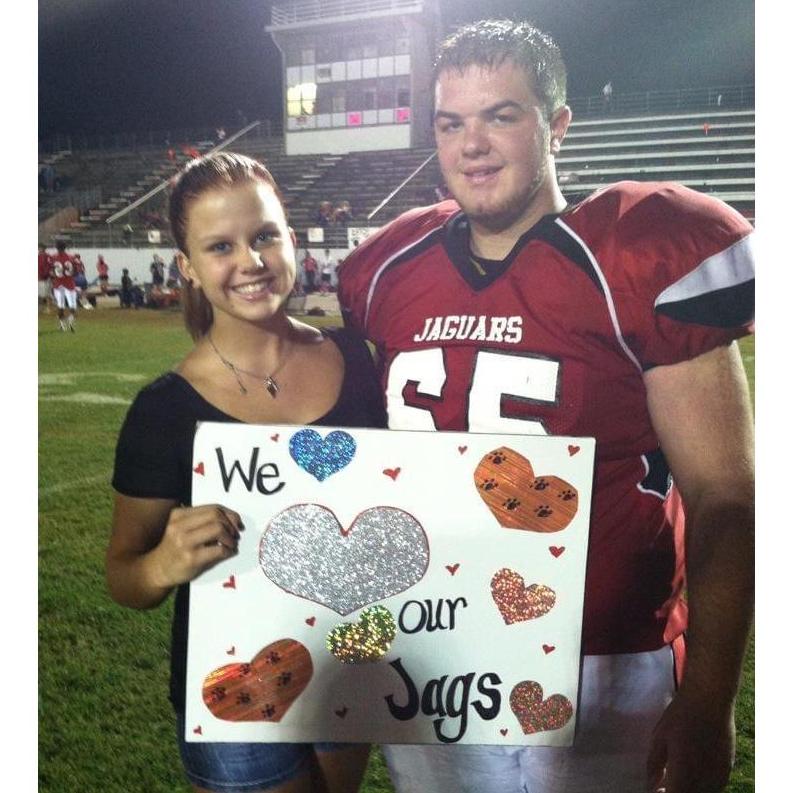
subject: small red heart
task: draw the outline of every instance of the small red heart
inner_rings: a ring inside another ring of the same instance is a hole
[[[499,730],[502,736],[506,736],[508,734],[508,730],[507,728],[503,728]]]
[[[556,649],[554,645],[543,644],[542,646],[545,653],[546,654],[548,654],[552,652]]]
[[[305,620],[306,624],[313,627],[315,623],[316,619],[316,618],[312,616],[313,617],[307,618]]]
[[[202,728],[200,725],[193,729],[194,734],[202,735]]]
[[[549,550],[552,555],[557,558],[565,551],[565,546],[549,546]]]
[[[201,462],[192,470],[196,473],[203,476],[205,474],[205,470],[203,462]]]
[[[465,446],[458,446],[458,450],[461,455],[465,453],[467,450],[467,445],[463,445]]]
[[[235,646],[232,645],[231,648],[226,651],[226,654],[231,655],[235,655],[236,650]]]
[[[348,708],[345,706],[340,709],[334,711],[336,715],[340,717],[340,718],[344,718],[348,712]]]
[[[446,568],[452,576],[456,573],[460,566],[459,562],[454,564],[455,565],[447,565],[445,566]]]
[[[271,436],[270,436],[272,441],[277,442],[279,439],[279,434],[277,433]]]
[[[580,446],[574,445],[568,445],[568,452],[571,457],[578,453],[580,450]]]
[[[227,588],[236,589],[236,585],[235,576],[232,574],[227,581],[223,582],[222,587]]]
[[[400,467],[392,469],[388,468],[383,470],[383,474],[391,478],[395,481],[401,471]]]

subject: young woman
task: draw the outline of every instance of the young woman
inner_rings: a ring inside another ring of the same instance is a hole
[[[385,416],[371,358],[364,342],[344,329],[319,331],[287,316],[285,308],[295,280],[295,245],[273,177],[260,163],[240,155],[221,153],[194,160],[177,176],[170,195],[170,223],[178,247],[186,324],[196,344],[184,361],[140,392],[128,413],[118,442],[113,485],[116,492],[112,534],[106,559],[109,590],[118,603],[135,608],[155,608],[176,588],[172,644],[171,698],[177,714],[177,734],[185,771],[196,791],[276,791],[280,793],[350,793],[358,789],[368,755],[368,746],[321,744],[263,744],[185,743],[184,712],[189,580],[236,552],[241,524],[239,514],[221,505],[191,507],[192,438],[197,421],[383,427]]]

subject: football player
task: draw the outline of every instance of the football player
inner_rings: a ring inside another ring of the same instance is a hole
[[[77,292],[75,277],[79,266],[71,255],[66,252],[66,241],[61,239],[56,242],[56,252],[51,258],[50,274],[53,296],[57,306],[60,330],[75,332],[75,316],[77,304]],[[68,316],[65,315],[68,309]]]
[[[559,49],[550,37],[526,23],[486,20],[462,28],[442,43],[434,72],[434,126],[440,167],[453,199],[407,212],[368,239],[349,255],[340,271],[340,299],[346,319],[377,345],[391,428],[594,436],[597,443],[583,623],[583,660],[576,734],[573,747],[389,746],[383,748],[397,791],[431,793],[629,793],[647,790],[686,793],[721,790],[727,783],[734,755],[734,706],[753,604],[753,434],[747,382],[735,340],[752,330],[754,277],[751,224],[724,203],[674,184],[622,182],[599,190],[575,206],[567,206],[557,181],[555,162],[572,117],[566,103],[566,71]]]

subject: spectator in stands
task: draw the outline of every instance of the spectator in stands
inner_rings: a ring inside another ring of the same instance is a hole
[[[109,267],[102,254],[98,254],[96,267],[98,275],[98,281],[100,289],[103,294],[107,293],[109,278]]]
[[[216,129],[216,142],[219,144],[224,141],[226,137],[226,133],[225,128],[221,126]]]
[[[175,164],[176,161],[176,153],[173,147],[169,147],[167,151],[167,154],[168,160]]]
[[[343,224],[346,223],[353,218],[353,214],[349,200],[342,200],[334,212],[333,219],[335,223]]]
[[[434,197],[436,202],[440,202],[445,200],[449,198],[449,194],[448,189],[444,181],[443,183],[435,186],[434,191]]]
[[[603,99],[603,107],[604,111],[610,111],[613,88],[611,81],[608,81],[603,87],[602,91]]]
[[[127,245],[131,245],[132,241],[133,232],[134,232],[132,225],[130,223],[126,223],[122,229],[122,233],[124,240]]]
[[[164,275],[165,267],[163,259],[157,254],[155,254],[149,268],[152,276],[152,287],[162,287],[164,283]]]
[[[38,245],[38,292],[39,306],[43,305],[45,309],[45,313],[49,313],[52,302],[52,298],[50,282],[50,273],[52,261],[51,256],[47,253],[46,246],[44,243]]]
[[[316,278],[318,267],[316,259],[311,255],[310,251],[306,248],[305,255],[302,260],[302,264],[305,276],[305,290],[308,294],[313,293],[316,289]]]
[[[326,227],[332,223],[333,219],[333,206],[331,201],[323,200],[319,205],[315,219],[316,225]]]

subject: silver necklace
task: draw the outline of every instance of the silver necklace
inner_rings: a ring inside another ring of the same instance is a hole
[[[280,388],[274,376],[282,369],[291,352],[291,347],[282,359],[280,363],[270,374],[262,376],[262,375],[242,369],[226,358],[222,355],[215,345],[211,337],[211,334],[207,334],[207,338],[212,348],[220,360],[233,374],[238,384],[241,393],[247,395],[248,390],[243,383],[240,374],[244,374],[255,379],[260,381],[272,398],[276,397],[280,390]]]

